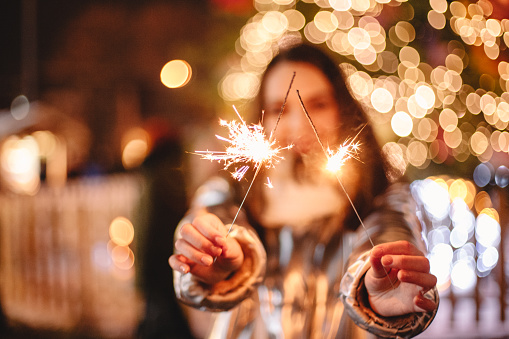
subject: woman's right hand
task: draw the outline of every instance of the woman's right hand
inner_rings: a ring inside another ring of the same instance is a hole
[[[214,284],[225,279],[233,272],[240,268],[243,262],[244,258],[243,252],[238,242],[232,237],[227,237],[227,228],[217,216],[213,214],[207,213],[197,217],[190,223],[184,224],[180,229],[180,237],[175,243],[175,253],[169,259],[170,266],[175,270],[179,270],[182,274],[191,273],[200,280],[208,284]]]

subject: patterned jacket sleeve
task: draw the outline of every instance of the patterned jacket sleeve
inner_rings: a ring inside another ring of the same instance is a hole
[[[197,279],[190,273],[185,274],[173,269],[174,285],[176,297],[182,302],[197,309],[219,312],[229,310],[251,295],[257,285],[262,281],[265,274],[266,258],[266,252],[257,234],[247,223],[245,218],[241,214],[228,237],[236,238],[244,253],[244,261],[242,266],[227,279],[213,285],[207,285]],[[232,221],[232,209],[229,183],[225,179],[215,178],[198,189],[189,213],[180,223],[175,232],[175,240],[180,237],[180,229],[184,223],[191,222],[194,217],[200,213],[209,212],[216,214],[225,224]]]
[[[432,312],[419,312],[397,317],[383,317],[378,315],[370,308],[364,281],[364,276],[370,267],[369,260],[371,245],[364,229],[359,229],[359,242],[350,257],[347,271],[341,282],[340,294],[346,310],[354,322],[362,328],[380,337],[393,338],[410,338],[424,331],[430,324],[436,315],[437,309]],[[391,186],[385,194],[379,198],[375,212],[364,220],[367,231],[375,244],[399,240],[406,240],[412,243],[426,254],[426,249],[421,234],[421,226],[416,214],[416,207],[407,184],[398,183]],[[438,290],[434,288],[426,293],[426,297],[437,302],[439,301]]]

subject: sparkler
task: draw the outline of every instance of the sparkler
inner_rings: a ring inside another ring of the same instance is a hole
[[[296,91],[302,108],[327,159],[328,159],[326,169],[335,173],[337,179],[351,206],[366,234],[373,248],[375,245],[371,238],[367,229],[343,183],[338,174],[339,171],[343,165],[348,159],[353,158],[359,160],[358,155],[360,145],[360,141],[355,141],[366,125],[364,125],[354,137],[345,141],[338,149],[336,152],[331,151],[330,148],[325,148],[320,138],[317,130],[305,106],[298,90]],[[395,289],[394,285],[388,274],[387,270],[382,266],[394,290]]]
[[[360,142],[355,140],[360,133],[364,127],[363,127],[354,138],[348,139],[338,148],[336,152],[335,152],[328,148],[326,153],[328,160],[326,167],[326,169],[334,173],[340,170],[341,168],[348,159],[353,158],[359,161],[358,155],[360,146]]]
[[[202,159],[221,162],[224,162],[224,169],[227,170],[232,166],[242,164],[242,166],[236,168],[232,173],[232,177],[239,181],[243,178],[249,169],[251,164],[256,169],[254,175],[227,233],[228,237],[244,203],[259,172],[262,167],[270,168],[284,158],[278,154],[285,149],[290,149],[293,145],[282,147],[276,146],[275,133],[286,104],[289,93],[295,77],[294,73],[274,127],[271,132],[269,138],[266,137],[265,131],[261,123],[248,125],[242,118],[234,105],[233,107],[241,122],[220,120],[220,125],[228,128],[229,132],[228,138],[216,135],[218,139],[229,143],[225,151],[220,152],[210,151],[196,151],[197,154],[202,154]],[[272,185],[269,180],[269,188]]]
[[[249,125],[244,121],[235,107],[233,107],[241,122],[220,120],[220,125],[228,128],[229,134],[228,138],[216,135],[219,140],[229,143],[225,151],[196,151],[196,153],[201,154],[203,159],[222,162],[224,163],[224,169],[227,170],[232,166],[242,164],[241,166],[236,168],[232,173],[232,177],[239,181],[245,176],[250,167],[248,164],[252,164],[253,167],[257,169],[263,166],[270,168],[272,167],[283,158],[279,155],[280,151],[290,147],[277,147],[274,138],[267,139],[262,124],[256,124]]]

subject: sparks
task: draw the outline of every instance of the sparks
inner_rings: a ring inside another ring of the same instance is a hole
[[[346,141],[338,148],[336,152],[332,151],[329,147],[326,151],[328,160],[327,162],[326,169],[332,172],[336,172],[340,170],[344,164],[348,159],[353,158],[360,161],[358,155],[360,148],[360,141],[355,141],[355,137]]]
[[[276,146],[275,133],[284,110],[289,93],[295,77],[295,71],[292,77],[280,111],[275,124],[268,139],[261,123],[257,124],[247,125],[240,115],[235,106],[233,107],[241,123],[235,121],[227,122],[220,119],[220,126],[226,126],[229,130],[229,137],[225,138],[220,136],[215,135],[219,139],[230,143],[225,152],[196,151],[202,154],[202,158],[224,162],[225,169],[227,170],[234,164],[243,164],[240,168],[236,168],[232,175],[236,179],[240,181],[248,171],[249,167],[246,163],[252,163],[256,169],[250,184],[227,232],[227,236],[229,235],[245,201],[263,164],[267,169],[272,167],[284,157],[279,156],[279,152],[284,149],[291,149],[293,145],[282,147]],[[270,186],[272,186],[269,179]]]
[[[372,248],[375,246],[373,241],[362,219],[359,214],[338,173],[339,168],[340,169],[347,159],[353,157],[359,160],[357,156],[358,152],[359,143],[355,141],[366,125],[362,127],[354,138],[348,140],[340,147],[336,153],[330,153],[330,149],[326,150],[320,138],[317,130],[306,108],[298,90],[296,90],[302,108],[309,122],[320,145],[328,160],[326,168],[334,172],[339,183],[353,210],[365,232],[371,244]],[[382,266],[389,280],[394,290],[395,287],[387,271],[384,266]]]
[[[267,187],[272,189],[274,187],[269,177],[267,177],[267,183],[264,184],[267,186]]]
[[[241,117],[234,106],[235,111],[239,117],[240,121],[230,121],[220,120],[220,125],[226,127],[229,132],[228,137],[215,136],[220,140],[228,143],[225,151],[196,151],[196,153],[201,154],[203,159],[221,162],[224,162],[224,170],[230,170],[231,166],[236,168],[231,172],[233,178],[240,181],[245,175],[251,166],[257,169],[263,166],[270,168],[275,166],[283,157],[279,155],[282,150],[291,148],[293,146],[282,147],[276,146],[276,140],[273,138],[267,138],[262,124],[254,124],[248,125]]]

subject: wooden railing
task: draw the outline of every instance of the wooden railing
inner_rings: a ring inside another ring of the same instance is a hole
[[[137,322],[140,304],[137,299],[134,281],[134,267],[126,269],[115,266],[109,252],[109,226],[113,219],[119,216],[131,218],[139,196],[140,182],[135,176],[119,175],[69,181],[64,188],[51,188],[43,186],[35,196],[23,196],[4,192],[0,194],[0,300],[7,317],[12,321],[36,328],[46,328],[91,334],[101,337],[130,337]]]
[[[134,280],[134,267],[126,269],[114,265],[108,247],[109,238],[108,229],[112,220],[120,215],[132,220],[140,192],[141,182],[136,176],[120,175],[71,181],[59,189],[44,187],[34,196],[23,196],[0,192],[0,302],[9,319],[37,328],[50,328],[79,333],[93,334],[99,338],[130,338],[135,330],[142,305],[137,296]],[[500,257],[498,264],[487,277],[477,278],[477,284],[471,294],[457,296],[450,287],[441,291],[441,303],[437,317],[428,330],[417,338],[469,338],[502,337],[509,334],[509,325],[506,318],[507,304],[507,270],[505,260],[507,256],[507,231],[509,221],[508,188],[491,191],[491,198],[500,216],[501,234],[502,240],[499,246]]]
[[[499,259],[496,267],[486,277],[478,277],[473,292],[465,294],[455,294],[451,286],[440,292],[441,298],[439,310],[435,319],[427,331],[416,337],[421,339],[428,338],[505,338],[509,337],[509,323],[506,316],[508,291],[507,292],[509,267],[505,260],[508,254],[509,247],[507,231],[509,226],[509,189],[505,188],[494,188],[489,192],[494,208],[499,212],[501,231],[501,240],[498,246]]]

